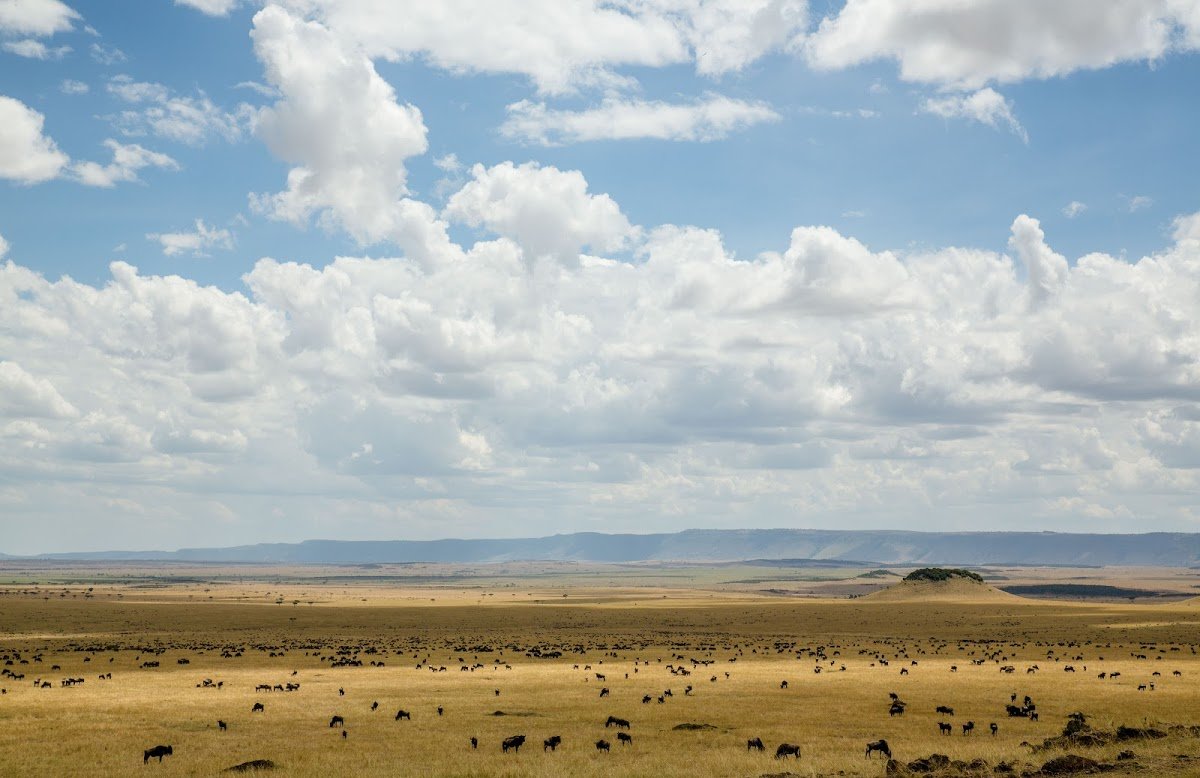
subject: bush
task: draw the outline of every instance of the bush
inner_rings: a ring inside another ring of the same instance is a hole
[[[933,581],[938,582],[945,581],[955,578],[963,578],[981,583],[985,580],[978,574],[964,569],[950,568],[921,568],[912,572],[905,577],[904,581]]]

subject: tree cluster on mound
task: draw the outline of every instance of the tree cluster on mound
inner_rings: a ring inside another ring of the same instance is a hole
[[[981,583],[985,582],[983,577],[976,573],[964,569],[952,568],[935,568],[919,568],[905,576],[904,581],[927,581],[942,582],[957,578],[963,578]]]

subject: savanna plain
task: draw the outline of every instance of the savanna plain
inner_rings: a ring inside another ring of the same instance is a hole
[[[7,562],[0,565],[0,776],[212,775],[254,760],[270,761],[272,774],[304,776],[645,776],[884,775],[889,759],[866,751],[867,742],[885,740],[900,772],[919,759],[940,775],[1052,774],[1041,770],[1090,768],[1114,775],[1200,775],[1200,588],[1196,570],[1118,568],[974,568],[986,582],[903,583],[907,569],[876,570],[767,563],[724,565],[597,565],[571,564],[298,566]],[[1072,737],[1060,738],[1075,712],[1084,714]],[[799,756],[775,757],[780,744],[799,745]],[[502,741],[521,734],[524,745],[504,751]],[[145,753],[159,744],[172,747],[162,759]]]

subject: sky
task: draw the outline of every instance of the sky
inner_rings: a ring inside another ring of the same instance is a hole
[[[176,548],[312,539],[415,539],[765,527],[1134,532],[1200,529],[1200,0],[213,0],[0,0],[0,553]]]

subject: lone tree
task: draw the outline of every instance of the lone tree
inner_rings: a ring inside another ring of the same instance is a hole
[[[984,579],[978,574],[964,569],[954,568],[934,568],[923,568],[915,570],[906,576],[903,580],[908,581],[931,581],[938,582],[947,581],[957,577],[983,583]]]

